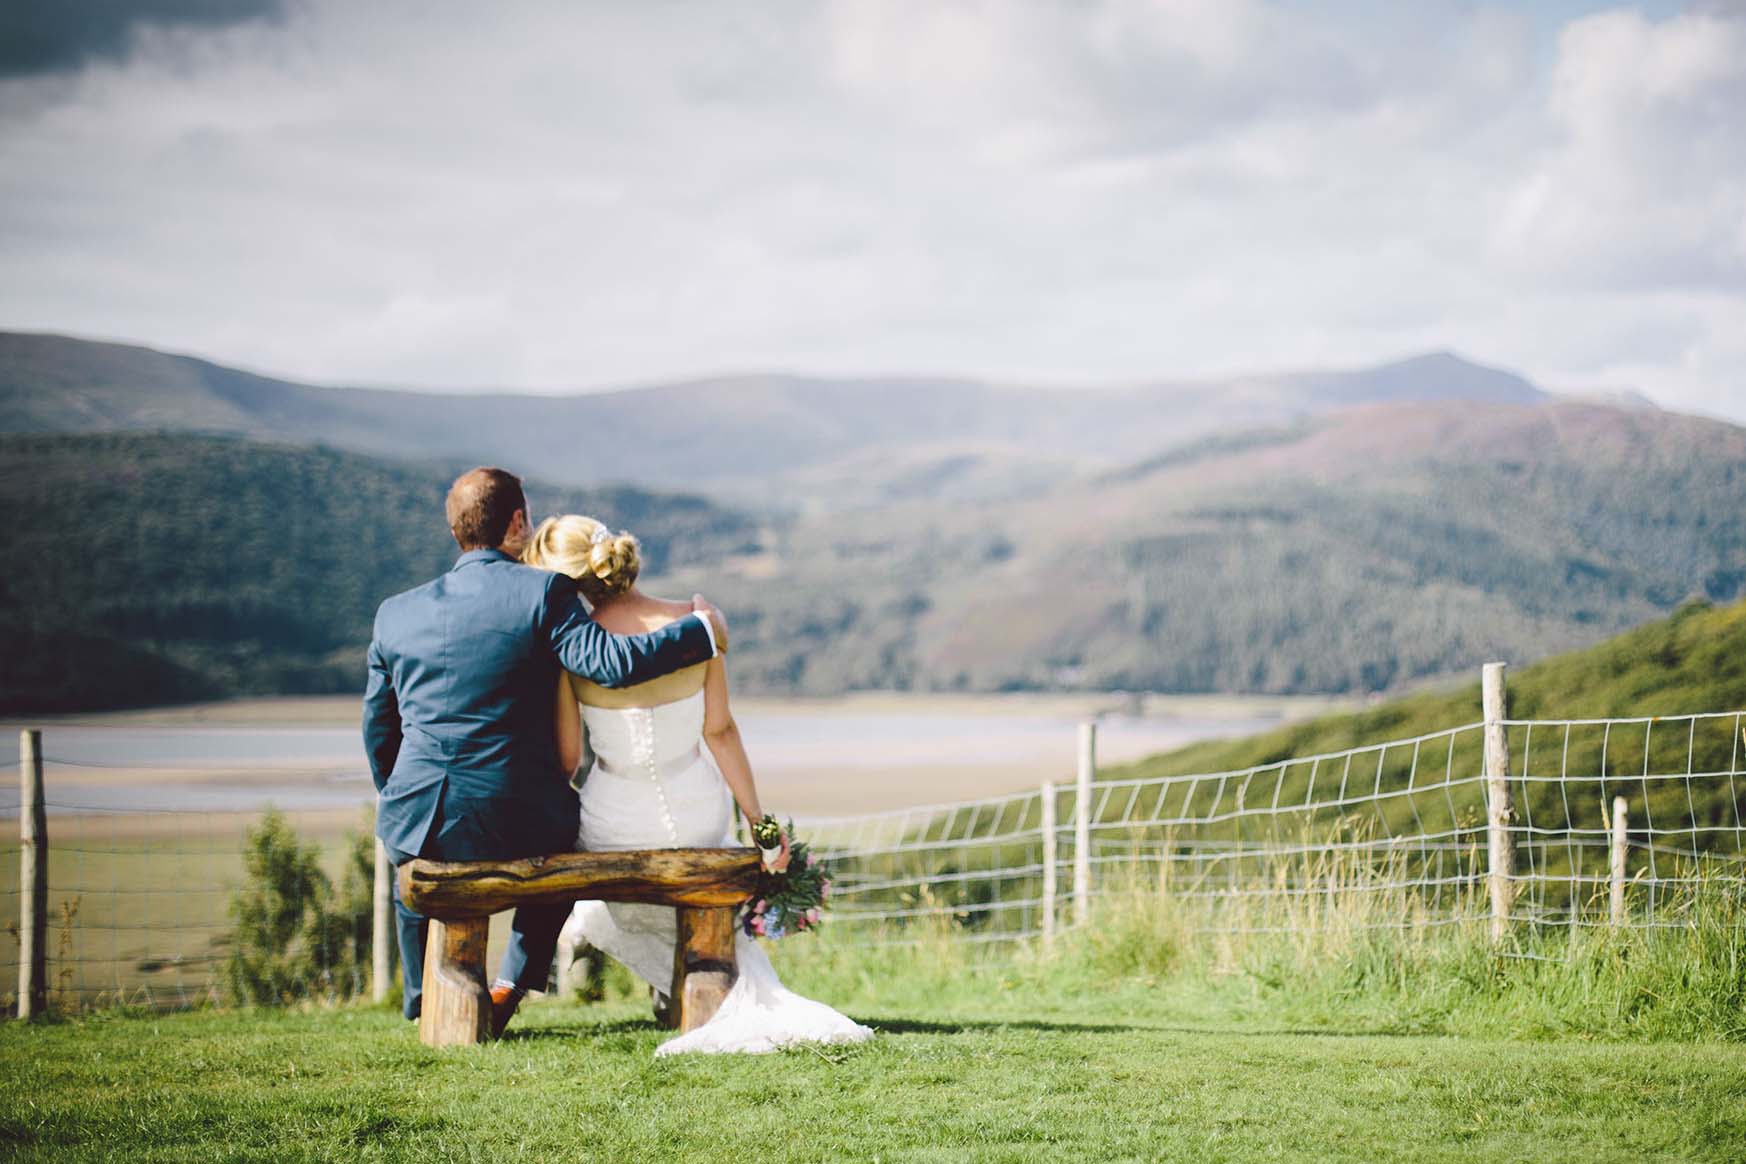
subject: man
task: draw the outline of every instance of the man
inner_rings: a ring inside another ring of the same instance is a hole
[[[521,480],[501,469],[481,467],[460,475],[447,495],[446,519],[462,553],[450,573],[383,602],[376,615],[364,704],[364,740],[379,797],[377,832],[396,867],[416,857],[455,861],[517,858],[571,849],[578,830],[578,799],[558,761],[553,710],[560,667],[610,687],[633,685],[706,660],[727,647],[725,621],[700,597],[694,600],[695,615],[648,634],[626,638],[605,632],[586,615],[571,578],[521,565],[517,558],[531,532]],[[568,905],[526,907],[516,910],[503,976],[493,991],[493,1032],[499,1034],[526,990],[543,988]],[[395,893],[406,1017],[419,1017],[427,920],[407,909]]]

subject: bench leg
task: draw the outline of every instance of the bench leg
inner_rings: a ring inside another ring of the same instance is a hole
[[[677,1015],[677,1027],[682,1032],[691,1031],[713,1017],[736,980],[735,929],[737,909],[677,907],[678,934],[671,1005]]]
[[[478,917],[445,922],[431,919],[424,968],[420,1037],[422,1044],[433,1047],[479,1044],[489,1037],[491,1017],[491,1001],[484,974],[489,917]]]

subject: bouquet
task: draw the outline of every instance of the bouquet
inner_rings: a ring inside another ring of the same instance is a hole
[[[830,882],[826,868],[814,859],[807,844],[794,838],[794,828],[791,820],[787,829],[790,839],[790,861],[785,873],[773,873],[766,868],[760,872],[756,889],[743,915],[742,927],[749,936],[775,939],[816,928],[821,922],[821,906],[829,897]],[[751,827],[752,837],[768,861],[780,851],[781,827],[773,816],[767,815]]]

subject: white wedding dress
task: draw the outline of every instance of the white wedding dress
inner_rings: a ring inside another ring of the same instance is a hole
[[[582,705],[582,715],[596,759],[582,788],[578,848],[590,850],[733,846],[730,790],[701,744],[705,696],[701,693],[649,708],[608,709]],[[717,1013],[705,1025],[660,1044],[657,1055],[690,1052],[769,1052],[799,1043],[852,1043],[871,1038],[872,1030],[785,988],[758,943],[740,931],[736,932],[737,979]],[[677,930],[674,909],[655,905],[578,902],[566,924],[564,938],[585,941],[618,960],[664,995],[670,992]]]

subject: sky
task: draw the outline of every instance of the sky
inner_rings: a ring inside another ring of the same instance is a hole
[[[1368,364],[1441,348],[1518,371],[1552,390],[1639,390],[1665,406],[1746,420],[1746,0],[1628,5],[1266,0],[651,0],[599,3],[582,0],[69,0],[9,6],[0,19],[0,327],[124,339],[290,377],[335,383],[569,392],[766,369],[833,375],[952,374],[1031,384],[1094,385]]]

